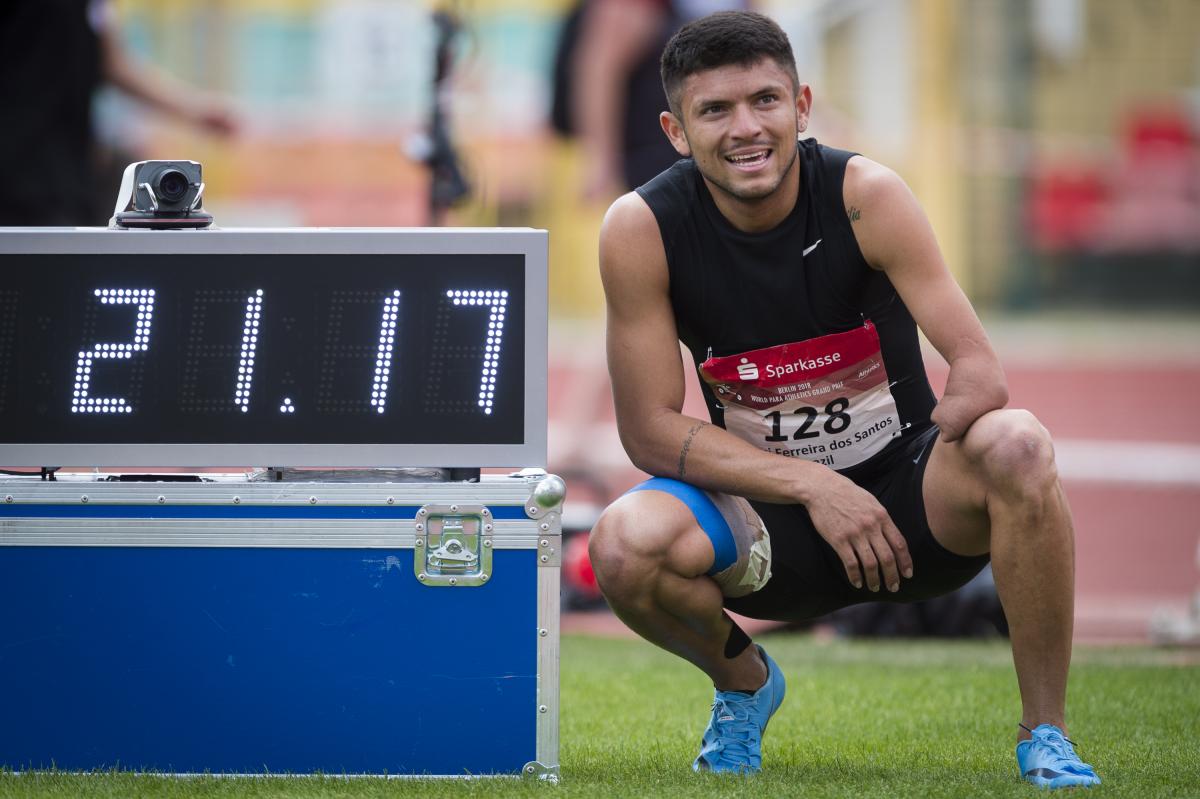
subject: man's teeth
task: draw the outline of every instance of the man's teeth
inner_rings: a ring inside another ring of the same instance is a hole
[[[768,156],[768,151],[760,151],[760,152],[738,155],[731,155],[726,158],[733,163],[751,163],[764,160]]]

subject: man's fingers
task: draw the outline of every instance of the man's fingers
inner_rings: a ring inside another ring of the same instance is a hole
[[[841,559],[849,581],[856,588],[861,588],[863,584],[861,571],[858,558],[852,548],[849,544],[844,543],[836,549]]]
[[[879,565],[879,572],[885,587],[891,592],[899,591],[899,573],[896,561],[890,543],[881,532],[877,532],[868,539]]]
[[[899,572],[904,578],[911,578],[913,574],[913,563],[910,552],[905,539],[889,517],[882,525],[883,534],[895,555],[896,565]]]
[[[875,593],[880,589],[880,580],[879,563],[868,539],[864,538],[856,542],[856,551],[869,589]]]

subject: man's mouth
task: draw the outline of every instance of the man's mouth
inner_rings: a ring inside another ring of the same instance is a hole
[[[768,148],[761,148],[763,149],[750,150],[724,156],[725,160],[737,167],[743,169],[753,169],[763,165],[769,158],[772,151]]]

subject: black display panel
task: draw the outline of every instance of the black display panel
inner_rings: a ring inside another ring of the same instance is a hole
[[[4,256],[0,295],[0,443],[141,444],[521,444],[524,440],[525,319],[524,258],[521,254],[260,255],[242,254],[22,254]]]

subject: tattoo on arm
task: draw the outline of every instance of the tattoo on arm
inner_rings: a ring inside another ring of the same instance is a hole
[[[851,206],[847,211],[848,218],[851,223],[858,221],[861,217],[861,212],[856,206]]]
[[[679,458],[677,471],[681,480],[685,475],[685,465],[686,459],[694,438],[700,429],[708,425],[704,422],[699,422],[689,431],[681,450]]]

